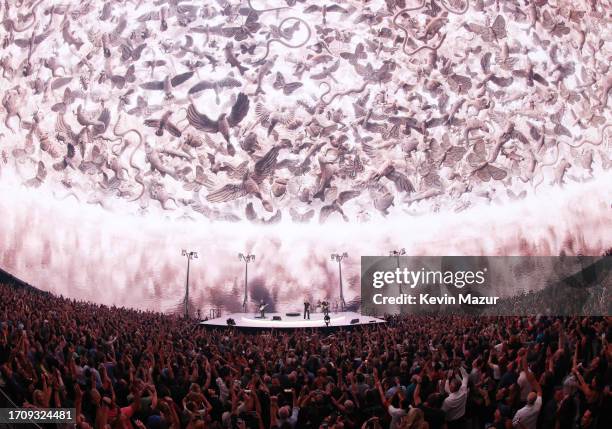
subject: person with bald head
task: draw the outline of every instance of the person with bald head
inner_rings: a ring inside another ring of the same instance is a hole
[[[290,403],[289,403],[278,408],[278,418],[277,423],[280,428],[286,427],[287,428],[294,428],[297,424],[300,407],[299,407],[297,398],[295,393],[295,389],[287,389],[291,391],[289,392],[285,391],[285,393],[289,393],[291,397]],[[273,412],[273,408],[271,408],[271,412]]]
[[[461,375],[461,379],[457,376],[452,379],[453,371],[449,371],[449,375],[445,384],[445,390],[448,395],[444,400],[441,408],[446,414],[447,425],[449,429],[463,429],[465,426],[465,419],[464,419],[468,394],[468,374],[461,364],[459,368]]]
[[[542,390],[540,385],[536,378],[528,367],[527,362],[527,355],[525,352],[522,356],[522,362],[523,370],[527,377],[529,384],[536,390],[530,392],[527,396],[527,402],[525,406],[517,411],[512,422],[514,427],[522,429],[536,429],[537,422],[539,413],[542,406]]]

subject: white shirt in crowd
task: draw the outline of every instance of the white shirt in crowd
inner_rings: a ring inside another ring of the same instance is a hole
[[[493,363],[489,363],[489,367],[492,368],[493,372],[493,379],[497,381],[499,381],[501,378],[501,371],[499,365]]]
[[[475,367],[473,367],[469,375],[469,382],[470,380],[473,384],[477,384],[480,378],[481,374],[481,372],[479,368]]]
[[[289,425],[293,428],[297,424],[299,409],[299,407],[295,406],[296,407],[292,407],[292,411],[290,416],[286,419],[279,419],[278,425],[281,426],[285,421],[289,423]]]
[[[230,394],[230,391],[221,377],[216,378],[216,382],[220,392],[219,397],[221,402],[225,403],[228,399]]]
[[[535,404],[527,404],[522,408],[517,411],[513,419],[513,427],[519,427],[519,423],[521,428],[528,429],[536,429],[536,425],[539,412],[541,408],[542,402],[542,397],[538,396],[534,403]]]
[[[465,412],[468,393],[468,374],[462,366],[460,369],[462,377],[461,380],[461,387],[455,392],[450,393],[449,380],[446,380],[445,389],[449,396],[444,401],[441,409],[445,412],[447,421],[453,421],[459,419],[464,416]]]
[[[517,384],[519,385],[520,389],[520,400],[524,402],[526,401],[529,394],[532,390],[532,387],[528,380],[527,375],[525,371],[521,371],[517,380]]]
[[[391,429],[395,429],[399,428],[401,420],[401,418],[407,414],[405,410],[401,408],[397,408],[389,404],[388,408],[388,412],[391,417],[391,423],[389,427]]]

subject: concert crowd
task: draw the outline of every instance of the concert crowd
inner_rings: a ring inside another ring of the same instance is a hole
[[[79,302],[25,287],[0,284],[0,387],[18,407],[75,407],[78,428],[113,429],[298,429],[302,428],[349,429],[512,429],[602,429],[612,427],[611,372],[608,362],[612,357],[610,318],[579,317],[389,316],[386,324],[362,326],[347,330],[310,330],[245,333],[233,328],[207,330],[196,323],[176,316]]]

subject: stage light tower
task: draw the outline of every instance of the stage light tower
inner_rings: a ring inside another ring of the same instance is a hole
[[[340,299],[341,305],[341,309],[343,312],[346,305],[343,294],[342,274],[341,267],[341,262],[346,258],[348,258],[348,254],[345,252],[341,254],[335,253],[331,254],[331,260],[334,261],[338,261],[339,277]]]
[[[247,254],[239,253],[238,257],[240,258],[238,259],[245,262],[245,272],[244,289],[243,312],[247,313],[246,312],[247,300],[248,270],[248,265],[249,263],[254,261],[255,259],[255,255],[253,254]]]
[[[400,256],[402,256],[406,255],[406,252],[405,248],[402,248],[398,250],[392,250],[389,252],[389,256],[395,256],[397,260],[397,267],[399,270],[400,266]],[[401,295],[403,292],[401,282],[399,285],[399,291]]]
[[[189,288],[190,261],[198,258],[197,252],[193,251],[188,251],[182,248],[182,256],[185,256],[187,259],[187,271],[185,291],[184,306],[184,314],[185,318],[188,318]]]

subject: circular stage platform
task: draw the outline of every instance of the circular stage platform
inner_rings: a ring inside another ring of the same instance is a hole
[[[353,312],[341,312],[337,313],[330,313],[329,327],[325,323],[323,313],[311,313],[310,319],[304,319],[302,313],[266,313],[265,318],[260,318],[258,313],[233,313],[217,318],[201,322],[200,324],[207,327],[228,327],[227,319],[232,319],[235,323],[234,327],[249,329],[269,329],[273,328],[280,329],[323,328],[328,328],[349,327],[361,325],[380,323],[385,323],[385,321],[374,317],[366,316]]]

